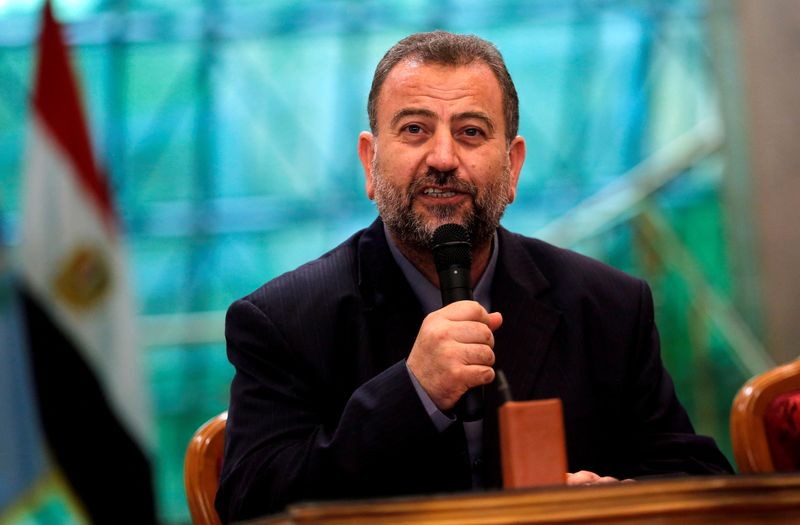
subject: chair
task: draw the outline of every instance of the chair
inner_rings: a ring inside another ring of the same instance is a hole
[[[184,466],[184,478],[186,497],[194,525],[220,525],[220,521],[214,506],[214,501],[218,487],[222,464],[225,430],[227,419],[227,410],[212,418],[203,424],[194,434],[187,448]]]
[[[753,473],[800,470],[800,358],[788,364],[777,367],[754,377],[741,388],[733,401],[730,420],[731,436],[736,463],[741,473]]]

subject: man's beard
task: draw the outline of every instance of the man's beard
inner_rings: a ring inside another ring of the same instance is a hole
[[[379,169],[376,155],[372,162],[373,181],[376,204],[382,219],[397,242],[415,250],[430,250],[434,231],[443,224],[456,223],[464,227],[469,233],[471,242],[474,248],[483,246],[490,241],[509,202],[510,168],[506,164],[501,175],[487,184],[481,191],[474,185],[457,177],[454,170],[443,172],[431,169],[423,176],[416,179],[405,189],[392,184]],[[425,186],[443,186],[471,195],[471,206],[459,205],[435,205],[426,207],[426,214],[414,209],[414,199]]]

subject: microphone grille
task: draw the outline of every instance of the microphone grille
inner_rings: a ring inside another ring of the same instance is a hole
[[[443,271],[453,266],[457,266],[463,268],[471,269],[471,245],[468,232],[463,226],[451,223],[442,225],[435,230],[432,239],[432,249],[437,272]]]

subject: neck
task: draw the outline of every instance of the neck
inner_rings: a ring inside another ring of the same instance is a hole
[[[432,252],[428,250],[409,245],[401,241],[391,232],[389,232],[393,240],[402,254],[433,284],[438,288],[439,284],[438,272],[436,270]],[[472,248],[472,263],[470,275],[471,285],[474,288],[488,265],[491,253],[492,240],[491,238],[486,242]]]

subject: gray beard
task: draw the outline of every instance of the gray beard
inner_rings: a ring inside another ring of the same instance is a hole
[[[458,223],[467,230],[474,250],[487,245],[493,236],[508,203],[510,176],[510,169],[508,165],[504,167],[502,176],[491,182],[480,193],[476,186],[458,178],[453,171],[445,172],[430,170],[423,176],[415,179],[406,190],[391,184],[377,166],[377,154],[372,162],[373,183],[376,205],[384,223],[392,234],[395,241],[415,251],[421,252],[430,250],[433,233],[441,224]],[[436,205],[427,208],[430,217],[424,216],[413,209],[414,197],[423,186],[446,185],[472,196],[472,206],[465,212],[461,211],[462,206]]]

